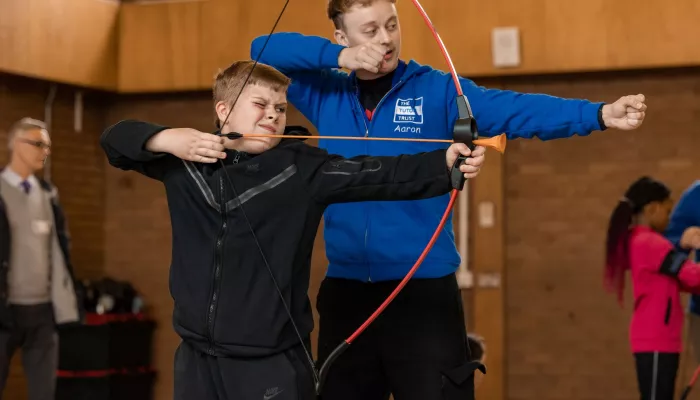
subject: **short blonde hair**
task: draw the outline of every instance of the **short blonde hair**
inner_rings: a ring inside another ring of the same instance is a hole
[[[258,62],[256,65],[253,60],[246,60],[235,62],[225,69],[220,71],[215,78],[213,86],[213,96],[214,106],[221,101],[232,104],[236,101],[237,96],[242,92],[244,84],[255,84],[264,86],[276,91],[286,91],[291,83],[291,79],[276,69],[268,65]],[[215,121],[217,128],[220,128],[220,122],[217,115]],[[254,63],[255,66],[251,73]]]

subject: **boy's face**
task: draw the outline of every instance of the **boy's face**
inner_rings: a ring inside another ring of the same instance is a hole
[[[283,134],[286,124],[287,99],[285,91],[277,91],[265,86],[254,84],[245,86],[225,126],[221,128],[222,133],[235,132],[246,134]],[[270,138],[252,137],[232,140],[225,139],[224,147],[253,154],[259,154],[276,146],[281,141],[281,137]],[[228,111],[228,106],[223,101],[216,104],[217,113],[220,121],[224,120]]]
[[[357,4],[350,8],[342,17],[342,28],[335,31],[336,41],[343,46],[352,47],[366,43],[373,42],[382,45],[388,52],[378,74],[371,74],[377,76],[385,75],[397,68],[401,46],[401,32],[395,4],[387,0],[376,0],[368,6]]]

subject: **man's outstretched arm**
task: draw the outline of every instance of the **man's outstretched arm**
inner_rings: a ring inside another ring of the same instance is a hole
[[[597,130],[612,128],[627,130],[635,129],[642,125],[647,107],[644,95],[624,96],[612,104],[608,104],[580,99],[562,98],[544,94],[520,93],[508,90],[490,89],[478,86],[468,79],[461,79],[462,88],[470,102],[481,136],[494,136],[505,132],[509,139],[522,138],[530,139],[536,137],[542,140],[547,140],[571,137],[576,135],[585,136]],[[453,97],[450,101],[450,117],[453,121],[457,119],[457,108]]]

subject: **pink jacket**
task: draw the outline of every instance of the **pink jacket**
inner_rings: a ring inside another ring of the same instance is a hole
[[[686,255],[675,251],[670,241],[660,234],[647,227],[637,226],[632,229],[629,245],[630,264],[634,298],[634,309],[629,333],[632,352],[680,352],[682,348],[682,329],[684,318],[684,313],[680,300],[680,291],[700,292],[700,265],[686,259]],[[681,268],[675,277],[672,271],[677,271]]]

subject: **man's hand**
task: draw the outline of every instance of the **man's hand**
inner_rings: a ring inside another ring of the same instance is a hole
[[[471,158],[467,158],[464,164],[459,167],[460,171],[464,173],[465,178],[470,179],[475,178],[478,174],[485,160],[485,147],[481,146],[477,146],[473,152],[469,149],[467,145],[463,143],[454,143],[447,149],[446,156],[446,162],[448,169],[452,168],[453,164],[460,155],[469,156],[471,155]]]
[[[208,163],[213,163],[226,157],[223,144],[224,138],[222,137],[188,128],[175,128],[161,131],[150,139],[146,144],[146,150],[154,152],[163,152],[172,154],[181,159],[197,162]]]
[[[624,130],[631,130],[639,128],[642,125],[647,107],[645,103],[645,96],[642,94],[635,95],[623,96],[614,103],[604,105],[602,111],[602,117],[606,127]]]
[[[338,63],[340,67],[349,69],[354,71],[360,69],[374,73],[378,73],[387,50],[384,46],[371,42],[360,45],[343,49],[338,56]]]
[[[686,249],[690,250],[695,249],[700,249],[700,227],[694,226],[688,228],[684,231],[680,240],[680,247]]]

